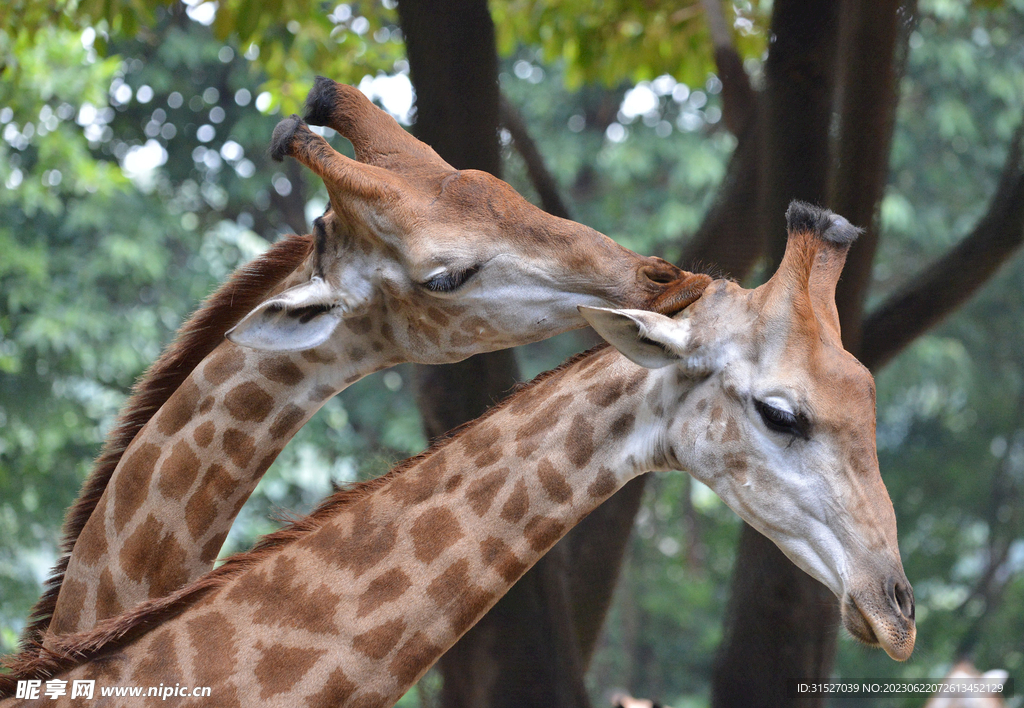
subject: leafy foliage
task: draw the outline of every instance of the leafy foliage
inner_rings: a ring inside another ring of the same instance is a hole
[[[590,0],[562,0],[558,2],[541,2],[537,0],[517,0],[492,6],[501,54],[511,54],[522,44],[539,47],[545,64],[560,63],[564,68],[564,79],[569,89],[577,89],[588,83],[602,83],[611,87],[627,80],[635,83],[667,74],[690,84],[700,84],[714,68],[704,6],[700,0],[643,2],[632,0],[597,2]],[[737,47],[744,56],[757,56],[764,48],[764,28],[767,18],[758,5],[746,2],[723,4],[727,19],[734,28]]]

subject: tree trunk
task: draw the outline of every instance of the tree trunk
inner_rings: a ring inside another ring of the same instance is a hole
[[[445,708],[495,706],[564,706],[570,708],[588,706],[582,666],[571,621],[567,575],[564,568],[568,545],[560,544],[520,581],[438,664],[444,680],[440,702]],[[417,96],[416,134],[457,169],[476,168],[500,176],[498,68],[493,25],[485,0],[447,0],[438,4],[421,0],[403,0],[399,5],[400,20],[406,40],[411,77]],[[428,436],[433,437],[476,417],[507,392],[519,374],[512,351],[477,356],[455,365],[418,367],[418,401]]]
[[[850,251],[836,294],[845,349],[859,356],[862,337],[863,309],[878,241],[877,211],[888,177],[889,156],[898,99],[897,77],[903,73],[910,22],[916,8],[916,0],[876,0],[872,2],[846,3],[843,25],[842,59],[839,63],[841,94],[839,109],[840,125],[830,207],[864,230]]]

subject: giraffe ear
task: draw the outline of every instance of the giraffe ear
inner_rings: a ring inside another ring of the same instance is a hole
[[[695,342],[691,332],[692,320],[688,317],[677,319],[645,310],[599,308],[578,306],[580,313],[600,335],[627,358],[645,368],[659,368],[670,365],[680,366],[688,377],[700,378],[711,374],[716,367],[718,348],[713,344],[701,345]]]
[[[328,340],[346,313],[350,310],[333,289],[321,277],[313,277],[310,282],[290,288],[261,304],[225,334],[229,340],[239,345],[259,350],[274,351],[300,351],[313,348]]]
[[[591,326],[608,342],[630,360],[646,368],[659,368],[689,359],[688,347],[690,323],[688,319],[678,320],[650,311],[629,309],[614,309],[579,306],[579,311]]]

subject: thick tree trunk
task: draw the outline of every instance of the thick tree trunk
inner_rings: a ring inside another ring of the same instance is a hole
[[[845,348],[859,355],[865,302],[878,240],[877,210],[888,178],[889,156],[898,99],[898,77],[903,73],[907,41],[917,0],[876,0],[872,2],[846,3],[843,19],[842,59],[839,63],[841,94],[839,109],[840,125],[830,207],[864,230],[850,251],[836,295]]]
[[[583,679],[583,668],[572,625],[565,557],[568,546],[561,543],[515,586],[463,639],[438,662],[444,681],[440,703],[447,708],[495,706],[545,706],[584,707],[588,705]],[[407,44],[411,78],[417,93],[416,134],[457,169],[476,168],[501,176],[498,134],[500,97],[493,24],[485,0],[448,0],[438,3],[421,0],[401,0],[398,10]],[[419,404],[428,436],[433,437],[477,416],[508,391],[518,374],[513,353],[507,351],[478,356],[454,365],[418,368]]]
[[[712,680],[712,705],[717,708],[792,705],[820,706],[820,697],[801,698],[787,694],[785,680],[828,676],[834,652],[838,609],[832,593],[791,564],[776,546],[747,525],[743,525],[725,620],[724,640],[715,663]],[[766,86],[760,102],[761,157],[759,213],[773,272],[785,249],[785,211],[792,198],[825,205],[830,165],[830,128],[839,22],[838,4],[804,0],[776,2],[772,23],[772,41],[765,67]]]

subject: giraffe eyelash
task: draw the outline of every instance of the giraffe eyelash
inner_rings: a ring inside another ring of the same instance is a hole
[[[481,267],[479,264],[462,270],[451,270],[443,272],[429,279],[422,284],[427,290],[437,293],[452,293],[463,285],[475,274],[480,271]]]

